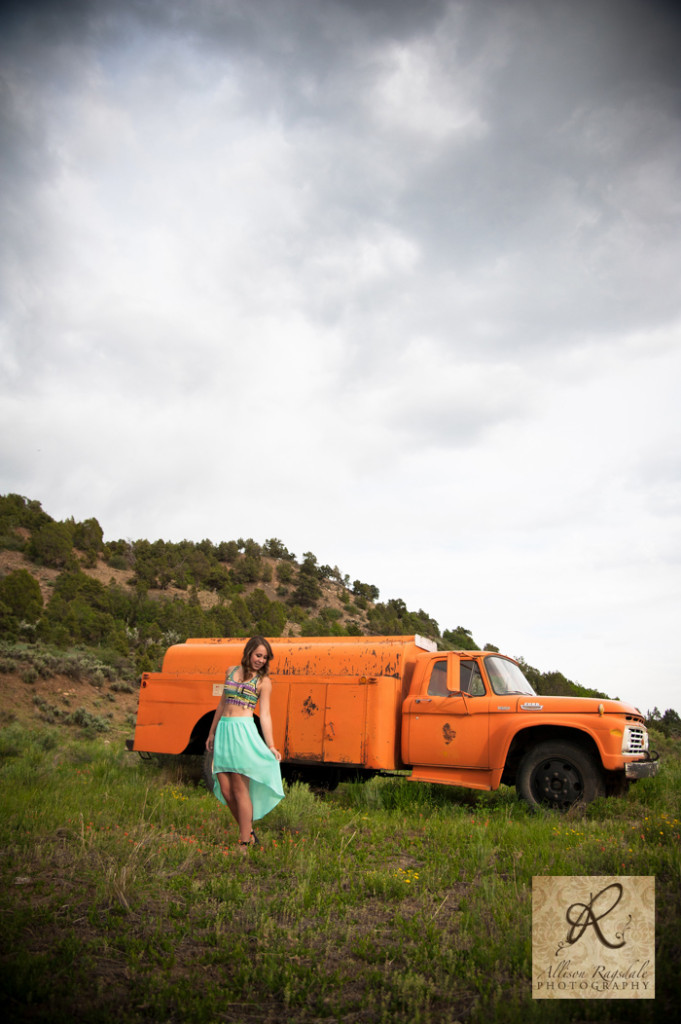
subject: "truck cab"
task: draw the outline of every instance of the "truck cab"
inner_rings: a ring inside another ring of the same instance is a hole
[[[463,785],[470,788],[495,789],[502,783],[516,786],[520,796],[532,805],[543,803],[564,809],[578,802],[588,802],[604,794],[624,791],[629,780],[655,775],[658,766],[648,753],[648,736],[642,715],[636,708],[619,701],[577,697],[537,696],[516,661],[493,652],[442,652],[421,659],[402,709],[402,760],[413,767],[412,778],[424,781]]]

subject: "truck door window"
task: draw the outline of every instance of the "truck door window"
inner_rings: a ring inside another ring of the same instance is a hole
[[[478,662],[474,660],[462,660],[460,663],[460,687],[461,691],[472,697],[485,695],[485,689]]]
[[[427,693],[433,696],[448,696],[447,675],[447,660],[441,660],[434,663],[432,667]]]

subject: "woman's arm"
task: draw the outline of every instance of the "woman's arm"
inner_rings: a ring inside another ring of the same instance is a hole
[[[261,728],[265,742],[270,750],[280,762],[281,755],[274,745],[272,724],[270,706],[270,700],[272,685],[269,677],[264,677],[261,682],[259,696],[259,715]]]
[[[214,715],[206,742],[206,749],[212,752],[214,745],[214,738],[218,723],[224,712],[226,700],[224,692],[219,702]]]

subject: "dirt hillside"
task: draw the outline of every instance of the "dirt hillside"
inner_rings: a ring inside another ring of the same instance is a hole
[[[40,725],[51,725],[72,729],[78,729],[78,719],[84,723],[95,722],[94,732],[101,728],[102,738],[121,743],[125,737],[132,736],[134,729],[132,722],[137,710],[137,692],[115,692],[106,681],[99,689],[87,681],[73,679],[59,675],[47,679],[39,678],[33,682],[26,682],[20,673],[0,674],[0,727],[4,727],[15,721],[25,726]],[[80,708],[86,712],[85,716],[80,715]],[[72,724],[66,724],[71,718]]]
[[[90,722],[90,729],[102,728],[102,736],[116,743],[133,734],[133,722],[137,708],[137,685],[132,693],[125,692],[116,682],[103,681],[100,685],[62,675],[35,678],[28,663],[16,666],[18,671],[0,671],[0,728],[15,721],[25,725],[35,724],[52,725],[67,728],[78,728],[71,723],[74,718]],[[19,569],[25,569],[33,575],[40,587],[44,604],[50,600],[55,581],[62,570],[36,565],[19,551],[0,549],[0,577]],[[81,566],[81,571],[106,586],[112,583],[132,592],[134,587],[131,583],[132,571],[128,569],[114,569],[101,560],[93,567]],[[346,619],[347,610],[340,597],[341,588],[327,580],[321,583],[323,593],[322,604],[339,610]],[[149,590],[151,598],[189,598],[188,591],[170,586],[163,590]],[[256,588],[262,589],[270,600],[277,600],[277,582],[260,582],[244,586],[244,594]],[[198,591],[198,599],[203,608],[210,608],[219,600],[216,592]],[[286,632],[292,635],[300,628],[289,621]],[[263,561],[275,566],[277,561],[263,556]]]

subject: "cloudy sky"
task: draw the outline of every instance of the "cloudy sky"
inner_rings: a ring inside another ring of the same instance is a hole
[[[681,395],[681,19],[673,3],[633,0],[26,0],[4,4],[0,16],[0,490],[39,500],[52,517],[98,518],[107,539],[279,539],[299,557],[305,552],[434,616],[442,629],[464,625],[479,642],[648,708],[681,708]]]

